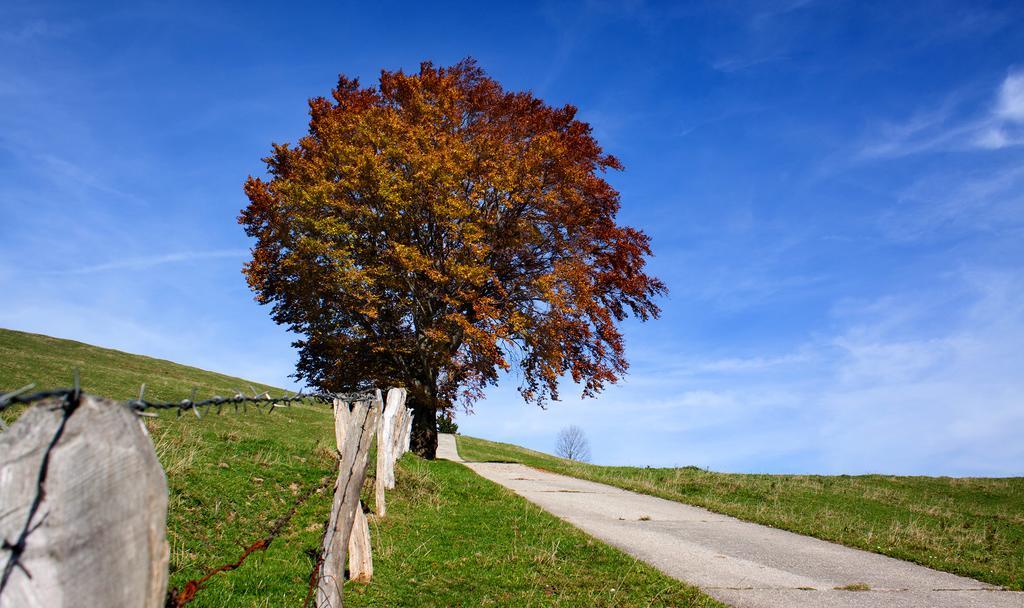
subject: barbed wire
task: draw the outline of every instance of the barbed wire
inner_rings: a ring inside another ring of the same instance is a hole
[[[32,392],[36,385],[30,384],[18,389],[0,394],[0,413],[16,405],[29,405],[46,400],[60,399],[61,420],[44,452],[37,478],[35,494],[30,505],[24,525],[14,541],[3,538],[0,549],[11,552],[0,576],[0,595],[1,597],[15,569],[19,569],[31,579],[31,574],[21,562],[29,536],[45,523],[46,514],[36,523],[37,514],[46,497],[46,485],[51,455],[63,435],[67,422],[79,405],[83,394],[78,370],[74,370],[72,387]],[[219,415],[225,406],[242,407],[244,412],[250,403],[261,410],[265,405],[268,415],[277,407],[288,407],[293,403],[311,400],[332,404],[336,401],[348,403],[374,399],[377,393],[368,391],[345,393],[289,393],[276,397],[270,395],[269,391],[260,392],[251,386],[252,396],[240,391],[231,397],[216,396],[198,401],[194,398],[198,389],[193,388],[191,396],[180,401],[150,401],[145,399],[146,384],[141,384],[138,398],[120,402],[137,414],[156,416],[148,410],[176,410],[179,417],[184,411],[192,411],[198,419],[202,417],[201,408],[208,414],[213,407]],[[264,549],[293,515],[298,502],[285,520],[274,527],[269,536],[253,544],[236,564],[229,564],[203,578],[192,591],[193,595],[209,577],[217,572],[237,568],[252,551]]]
[[[197,417],[201,417],[200,408],[208,411],[216,406],[216,413],[220,414],[225,406],[234,406],[236,411],[240,405],[244,407],[252,403],[259,407],[270,406],[269,412],[275,406],[288,406],[296,402],[311,400],[331,403],[335,400],[350,403],[374,398],[374,393],[368,391],[349,393],[305,393],[301,391],[275,397],[270,395],[269,391],[259,392],[250,387],[254,394],[250,396],[240,391],[230,397],[217,396],[195,401],[195,388],[190,398],[174,401],[149,401],[144,398],[146,385],[142,383],[138,398],[121,401],[127,407],[140,413],[150,410],[177,410],[179,417],[182,412],[191,410]],[[36,387],[33,383],[19,389],[0,394],[0,412],[16,405],[29,404],[48,399],[59,398],[63,400],[81,392],[79,388],[65,388],[31,392]]]
[[[312,496],[320,493],[330,486],[331,477],[323,477],[318,484],[309,488],[303,493],[297,496],[290,509],[275,521],[266,535],[244,548],[242,553],[238,560],[211,569],[201,578],[190,580],[183,585],[182,589],[170,589],[167,594],[164,608],[181,608],[194,600],[199,591],[205,588],[209,580],[218,574],[232,571],[240,567],[251,554],[257,551],[266,551],[274,539],[283,532],[301,506]]]

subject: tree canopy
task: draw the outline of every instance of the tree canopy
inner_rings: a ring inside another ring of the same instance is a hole
[[[405,385],[416,409],[413,446],[418,453],[434,456],[436,410],[477,401],[502,370],[519,369],[523,398],[539,404],[558,397],[558,380],[567,374],[591,397],[628,369],[618,323],[631,314],[645,321],[660,314],[654,298],[666,290],[662,282],[644,272],[651,242],[642,231],[616,223],[620,194],[602,177],[607,171],[623,169],[618,159],[604,152],[573,106],[550,107],[530,93],[506,91],[469,59],[448,68],[423,63],[416,74],[382,71],[378,87],[367,87],[342,75],[330,98],[311,98],[309,132],[295,144],[275,144],[267,162],[269,179],[250,177],[244,185],[249,204],[238,220],[256,241],[244,273],[259,302],[272,305],[273,319],[299,334],[297,377],[326,390],[351,390],[373,385]]]

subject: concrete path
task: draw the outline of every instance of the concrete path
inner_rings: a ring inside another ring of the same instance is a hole
[[[670,576],[695,585],[713,597],[737,608],[797,608],[824,607],[875,608],[1024,608],[1024,593],[1003,591],[991,585],[871,553],[751,523],[679,503],[514,464],[494,463],[465,463],[476,473],[509,489],[590,534],[654,566]],[[454,435],[440,435],[438,457],[459,461]],[[870,591],[849,591],[836,588],[867,583]]]
[[[438,446],[436,452],[436,458],[459,462],[464,462],[458,454],[456,440],[454,434],[444,434],[438,433]]]

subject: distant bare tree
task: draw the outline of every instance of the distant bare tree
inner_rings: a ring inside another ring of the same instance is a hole
[[[590,458],[590,453],[589,444],[583,431],[579,426],[572,425],[562,429],[558,434],[556,446],[556,454],[563,458],[581,462],[587,462]]]

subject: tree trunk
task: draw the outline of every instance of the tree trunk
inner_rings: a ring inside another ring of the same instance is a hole
[[[438,440],[436,423],[437,411],[436,402],[432,400],[428,402],[422,399],[417,399],[413,404],[413,419],[410,449],[416,454],[424,458],[431,460],[435,458]]]

